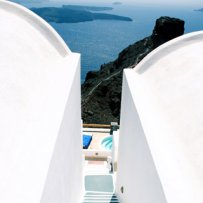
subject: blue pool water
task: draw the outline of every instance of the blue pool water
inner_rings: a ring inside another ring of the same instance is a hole
[[[101,145],[104,149],[109,150],[113,149],[112,148],[112,136],[110,136],[105,138],[104,138],[101,143]]]

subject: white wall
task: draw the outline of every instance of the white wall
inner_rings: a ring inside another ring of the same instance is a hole
[[[191,33],[175,39],[159,47],[147,56],[132,70],[125,70],[124,79],[121,118],[121,128],[119,150],[117,191],[123,202],[145,202],[165,202],[165,198],[168,203],[203,203],[203,150],[202,146],[203,140],[203,73],[202,65],[203,39],[203,31]],[[121,194],[119,190],[122,185],[124,186],[124,194]]]
[[[78,63],[74,78],[72,82],[70,91],[63,118],[57,139],[54,151],[50,165],[47,179],[42,198],[40,203],[54,203],[58,202],[63,203],[80,203],[83,193],[83,174],[82,165],[84,160],[82,158],[82,147],[81,124],[81,109],[80,78],[80,63]]]
[[[117,171],[117,166],[118,154],[118,150],[119,138],[120,130],[116,130],[118,131],[114,131],[112,137],[112,143],[113,141],[112,146],[112,157],[113,167],[114,171]]]
[[[131,94],[131,89],[134,84],[128,82],[127,76],[131,75],[133,70],[125,70],[123,81],[123,88],[121,116],[120,129],[119,147],[118,156],[118,168],[116,184],[116,192],[119,198],[122,203],[133,203],[137,202],[142,203],[162,203],[166,202],[161,184],[153,161],[149,147],[146,140],[145,134],[143,130],[135,104]],[[125,188],[124,189],[124,194],[121,193],[121,187]],[[129,87],[130,84],[132,87]]]
[[[54,47],[61,55],[61,56],[65,56],[72,51],[68,48],[66,44],[54,29],[40,17],[28,9],[20,5],[13,3],[9,1],[3,1],[5,0],[1,1],[0,2],[0,8],[1,12],[5,17],[6,13],[9,16],[8,19],[5,18],[1,18],[2,22],[4,20],[3,24],[4,23],[5,23],[4,28],[8,29],[9,27],[14,30],[15,28],[17,32],[14,33],[18,34],[19,31],[22,34],[22,30],[20,26],[18,25],[19,21],[19,17],[24,26],[26,26],[26,21],[28,25],[34,29],[36,30],[30,34],[32,35],[27,37],[33,37],[33,43],[34,41],[34,36],[35,38],[34,32],[39,32],[44,38],[46,40],[50,43],[50,45]],[[9,26],[11,22],[9,24],[9,21],[13,18],[9,18],[11,17],[11,14],[16,17],[12,20],[16,22],[16,25],[14,22],[11,27]],[[6,42],[10,43],[9,41],[14,39],[12,37]],[[27,27],[23,28],[26,29],[26,28]],[[25,35],[22,36],[25,37]]]
[[[0,1],[0,25],[1,29],[0,42],[1,46],[0,57],[0,160],[0,202],[7,203],[49,203],[53,202],[66,203],[79,203],[83,192],[82,175],[81,113],[80,100],[80,55],[71,52],[64,42],[54,30],[47,23],[27,9],[7,1]]]

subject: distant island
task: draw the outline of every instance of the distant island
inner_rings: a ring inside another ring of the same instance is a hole
[[[100,11],[113,10],[113,8],[111,7],[104,7],[92,6],[88,6],[74,5],[64,5],[61,7],[75,10],[79,10],[94,11]]]
[[[118,2],[113,2],[113,5],[121,5],[123,3],[121,2],[116,1]]]
[[[203,12],[203,8],[199,8],[201,9],[193,10],[196,11]]]
[[[35,8],[31,8],[31,10],[44,19],[49,22],[64,23],[75,23],[88,21],[99,20],[111,20],[128,21],[132,21],[132,19],[131,18],[117,15],[102,13],[97,12],[99,11],[110,10],[114,9],[110,7],[99,7],[89,6],[69,5],[64,5],[61,7],[49,7]],[[91,12],[91,11],[95,11],[96,12]]]

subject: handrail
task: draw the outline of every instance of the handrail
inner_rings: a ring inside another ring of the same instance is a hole
[[[83,128],[111,128],[111,125],[105,124],[83,124]]]

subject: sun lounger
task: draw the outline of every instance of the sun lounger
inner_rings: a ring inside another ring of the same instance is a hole
[[[83,134],[83,149],[87,149],[88,148],[90,144],[92,139],[92,135],[87,135]]]

